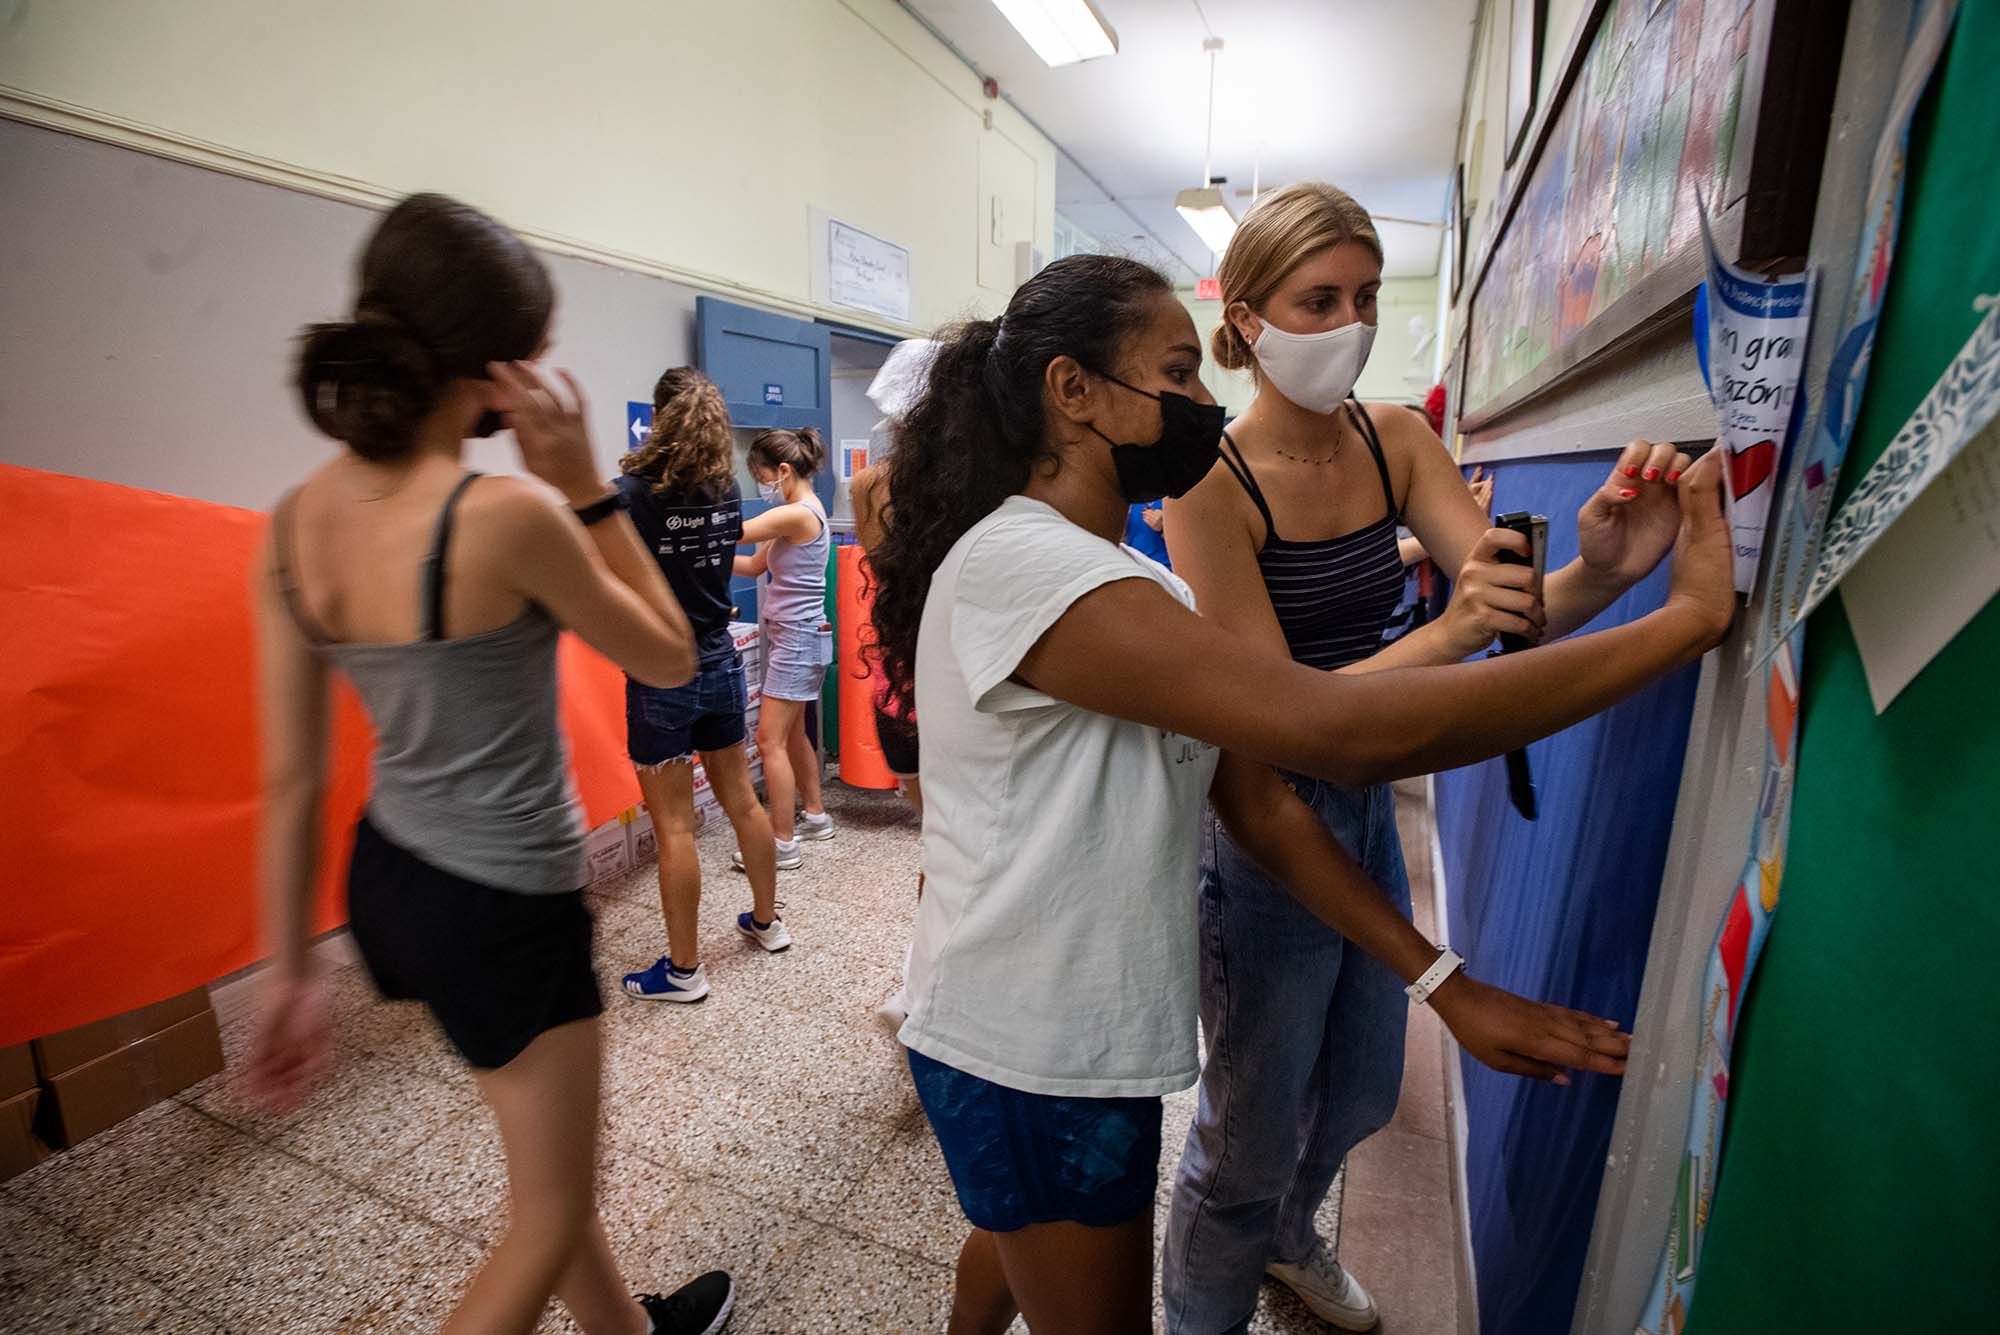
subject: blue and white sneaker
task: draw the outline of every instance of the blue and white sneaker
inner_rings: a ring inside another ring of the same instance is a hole
[[[787,949],[793,943],[782,919],[776,918],[768,925],[760,928],[749,911],[738,915],[737,924],[741,933],[768,952],[777,953]]]
[[[709,995],[710,987],[704,969],[699,965],[691,972],[683,973],[673,968],[668,957],[662,956],[651,968],[624,976],[623,987],[628,995],[640,999],[685,1003],[697,1002]]]

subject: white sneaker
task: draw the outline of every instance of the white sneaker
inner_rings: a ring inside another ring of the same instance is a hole
[[[803,864],[803,857],[798,840],[794,839],[791,843],[775,840],[776,870],[798,870]],[[732,853],[732,867],[736,872],[745,873],[745,867],[741,850]],[[826,838],[833,837],[829,834],[818,837]]]
[[[740,932],[768,952],[777,953],[787,949],[792,943],[789,933],[782,919],[775,919],[767,926],[759,928],[750,912],[738,914],[737,923]]]
[[[1373,1299],[1359,1283],[1346,1272],[1320,1241],[1302,1262],[1296,1265],[1273,1263],[1267,1265],[1266,1273],[1292,1289],[1313,1313],[1338,1328],[1350,1331],[1368,1331],[1379,1325],[1379,1312]]]
[[[795,824],[795,838],[799,841],[824,841],[834,839],[836,832],[830,814],[823,811],[819,813],[801,813]]]

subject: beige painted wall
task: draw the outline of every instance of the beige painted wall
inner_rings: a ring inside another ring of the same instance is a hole
[[[1176,294],[1192,318],[1203,350],[1203,360],[1200,373],[1203,382],[1217,402],[1223,405],[1232,416],[1240,414],[1255,396],[1255,381],[1250,371],[1226,371],[1214,362],[1210,349],[1211,334],[1221,321],[1222,303],[1218,300],[1200,300],[1191,289],[1177,289]]]
[[[1433,278],[1386,280],[1378,296],[1377,336],[1367,364],[1356,386],[1357,395],[1366,401],[1421,402],[1435,381],[1431,352],[1427,349],[1418,355],[1423,335],[1435,329],[1437,322],[1437,279]],[[1412,334],[1411,320],[1421,320],[1421,330]]]
[[[20,6],[0,51],[0,109],[48,124],[362,202],[436,188],[486,207],[537,239],[746,299],[866,321],[813,303],[808,214],[818,208],[911,250],[913,328],[928,328],[969,310],[996,310],[1012,290],[1015,241],[1051,248],[1056,150],[1003,103],[986,101],[974,76],[892,0],[760,0],[755,5],[681,0],[575,0],[561,8],[512,0],[353,0],[333,5],[303,0],[84,0]]]

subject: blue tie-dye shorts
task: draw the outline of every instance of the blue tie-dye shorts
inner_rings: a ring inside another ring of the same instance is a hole
[[[1005,1233],[1033,1224],[1064,1221],[1102,1227],[1124,1223],[1150,1208],[1155,1197],[1161,1149],[1162,1106],[1159,1097],[1066,1097],[1030,1093],[999,1085],[909,1050],[908,1058],[919,1099],[936,1134],[964,1214],[976,1228]]]

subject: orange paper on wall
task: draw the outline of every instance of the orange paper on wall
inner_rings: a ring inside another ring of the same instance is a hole
[[[0,849],[0,1047],[119,1013],[208,983],[261,957],[256,862],[259,790],[253,634],[249,606],[250,563],[267,517],[257,512],[0,464]],[[578,790],[592,826],[613,818],[639,795],[624,747],[621,673],[567,636],[562,651],[563,712]],[[344,921],[344,877],[352,826],[365,800],[371,734],[352,690],[336,685],[321,865],[312,924],[319,931]]]

